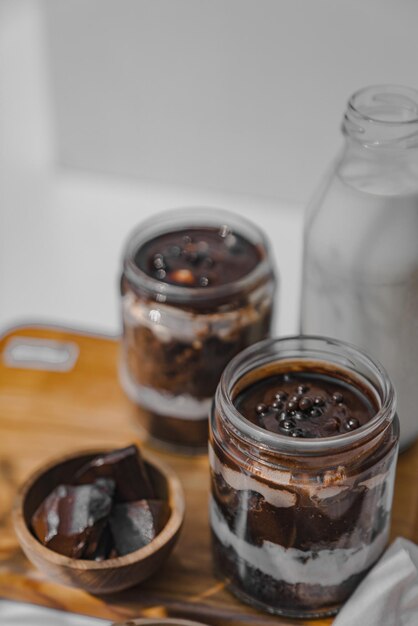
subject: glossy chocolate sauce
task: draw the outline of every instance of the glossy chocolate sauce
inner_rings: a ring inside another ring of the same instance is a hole
[[[365,424],[376,414],[378,408],[374,403],[371,394],[355,385],[334,376],[330,373],[321,373],[313,371],[298,371],[287,373],[278,373],[259,380],[240,391],[234,402],[235,406],[246,419],[268,431],[283,435],[300,438],[320,438],[333,436],[353,431]]]
[[[149,241],[138,250],[135,256],[135,265],[150,276],[168,284],[192,288],[203,288],[220,286],[231,283],[242,278],[250,273],[261,260],[261,254],[257,247],[239,234],[233,232],[227,227],[216,228],[208,227],[194,227],[163,234]]]

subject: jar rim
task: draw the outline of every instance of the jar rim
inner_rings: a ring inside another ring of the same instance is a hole
[[[255,443],[267,450],[287,454],[313,455],[339,451],[360,443],[381,429],[386,420],[392,422],[396,413],[396,392],[386,371],[380,363],[352,344],[327,337],[312,335],[294,335],[283,337],[263,340],[244,350],[232,359],[224,371],[216,392],[214,404],[222,407],[221,412],[236,432],[247,441]],[[380,406],[373,418],[354,431],[328,437],[302,439],[271,432],[247,420],[236,408],[232,400],[231,393],[239,380],[248,372],[257,370],[263,365],[284,360],[300,361],[309,358],[310,362],[314,361],[337,365],[340,370],[350,372],[350,363],[354,374],[356,364],[360,364],[378,379],[379,389],[373,389],[379,393]],[[278,356],[281,347],[284,351],[287,345],[293,356]],[[309,349],[309,357],[303,355],[302,343],[312,345]],[[262,356],[264,360],[253,367],[250,367],[257,355]],[[342,353],[344,363],[338,363],[329,356],[339,357]],[[315,357],[313,353],[321,356]],[[272,351],[278,348],[277,352]]]
[[[178,207],[160,212],[155,216],[142,222],[132,231],[127,240],[124,249],[123,267],[126,278],[133,286],[143,290],[153,296],[160,302],[173,302],[189,304],[221,301],[246,291],[271,275],[273,263],[270,245],[264,233],[256,224],[239,215],[227,210],[206,206],[195,206],[191,207]],[[192,287],[182,286],[165,283],[149,275],[138,267],[134,260],[135,255],[142,245],[159,235],[181,229],[184,220],[184,227],[213,226],[231,226],[235,231],[257,247],[260,253],[260,259],[255,268],[239,279],[222,285],[203,287]]]

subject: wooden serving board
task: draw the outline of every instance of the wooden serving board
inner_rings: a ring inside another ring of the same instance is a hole
[[[61,586],[46,578],[30,564],[21,551],[12,527],[11,510],[17,488],[35,468],[51,458],[76,450],[125,445],[134,442],[140,443],[134,427],[134,409],[120,388],[117,376],[118,343],[114,340],[62,329],[33,326],[14,329],[0,339],[0,596],[117,621],[132,617],[180,616],[219,626],[245,624],[276,625],[309,623],[268,616],[238,602],[212,574],[207,510],[208,490],[208,463],[206,457],[191,458],[157,452],[179,475],[186,493],[186,519],[180,540],[169,559],[154,577],[140,586],[111,596],[93,596],[81,591]],[[391,537],[401,535],[418,542],[418,443],[400,457],[398,468]],[[65,362],[34,344],[41,360],[52,361],[63,371],[34,370],[38,363],[19,364],[33,357],[33,351],[21,346],[32,338],[67,342],[76,348],[74,366],[65,372]],[[331,625],[331,619],[313,621],[318,626]]]

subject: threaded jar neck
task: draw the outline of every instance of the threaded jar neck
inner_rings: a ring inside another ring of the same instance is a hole
[[[342,131],[344,135],[360,143],[365,147],[379,147],[391,149],[418,148],[418,90],[408,87],[393,85],[377,85],[364,88],[354,93],[349,100],[342,124]]]
[[[142,222],[131,234],[125,245],[123,263],[124,276],[132,287],[161,303],[177,304],[192,308],[215,308],[219,306],[226,306],[232,302],[234,297],[245,295],[270,282],[275,283],[275,272],[269,244],[264,234],[254,223],[227,211],[210,207],[192,207],[169,210]],[[193,288],[162,282],[149,275],[136,264],[135,257],[139,249],[148,241],[163,234],[180,229],[199,226],[230,230],[239,234],[256,247],[260,255],[259,263],[247,274],[229,283],[207,287]]]
[[[230,430],[231,436],[236,436],[244,442],[255,444],[266,450],[283,454],[296,454],[300,457],[307,455],[320,455],[345,450],[371,439],[391,424],[395,417],[396,405],[396,394],[388,375],[381,365],[353,346],[344,342],[324,337],[314,336],[295,336],[276,339],[267,339],[248,348],[236,356],[225,369],[216,392],[213,410],[218,410],[222,415],[225,426]],[[235,407],[233,396],[237,383],[251,372],[278,362],[296,361],[312,363],[326,363],[332,367],[342,370],[369,385],[375,394],[379,404],[379,408],[375,416],[358,430],[346,434],[323,438],[311,439],[294,439],[268,431],[246,420]]]

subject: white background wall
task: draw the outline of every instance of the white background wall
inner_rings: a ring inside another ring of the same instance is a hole
[[[418,2],[414,0],[47,0],[44,5],[47,19],[47,33],[57,139],[57,158],[63,165],[170,182],[267,195],[305,203],[340,144],[339,125],[348,96],[359,87],[375,83],[401,83],[418,87]]]

